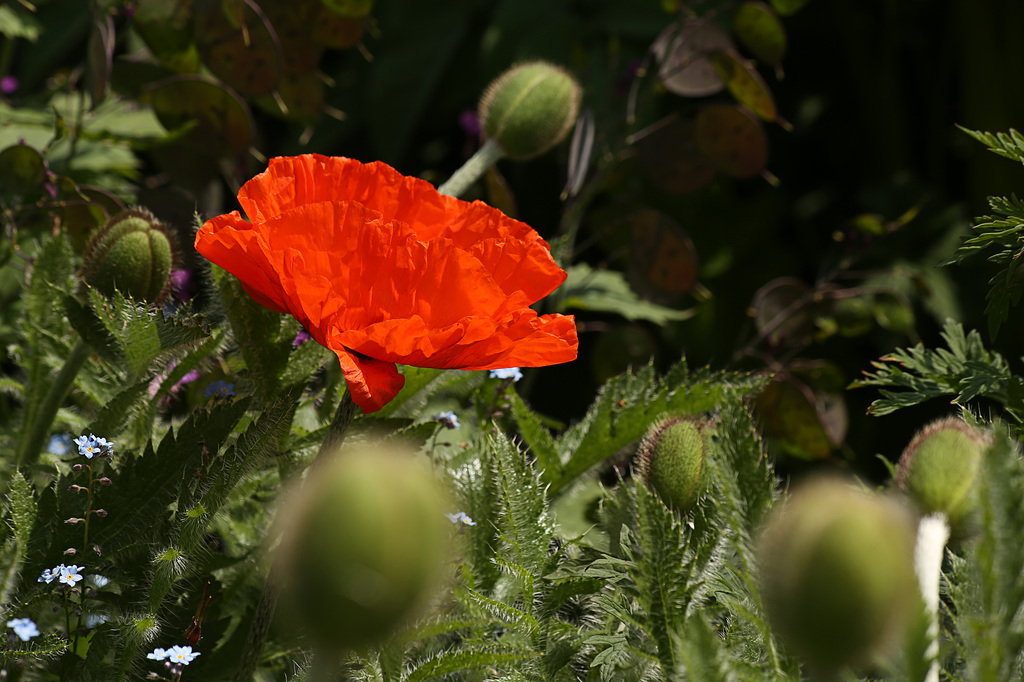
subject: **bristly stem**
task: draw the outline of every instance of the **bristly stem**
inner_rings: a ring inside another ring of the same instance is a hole
[[[239,667],[233,679],[237,682],[251,682],[276,608],[282,585],[281,566],[280,555],[277,555],[269,570],[244,649],[240,657]],[[311,472],[333,457],[343,442],[352,423],[359,409],[353,401],[350,393],[346,391],[338,406],[326,436],[311,466]]]
[[[57,412],[70,391],[75,379],[91,353],[90,346],[80,338],[70,352],[63,366],[50,385],[49,390],[33,417],[26,409],[26,429],[20,442],[16,460],[16,467],[21,467],[32,463],[38,458]]]
[[[950,527],[944,514],[937,513],[923,517],[919,523],[915,548],[915,569],[929,621],[927,631],[929,643],[925,651],[930,666],[923,682],[939,682],[939,627],[938,614],[941,567],[946,543],[950,535]]]
[[[492,139],[488,139],[449,179],[438,188],[439,193],[457,197],[462,196],[474,182],[475,182],[497,162],[505,156],[504,150]]]

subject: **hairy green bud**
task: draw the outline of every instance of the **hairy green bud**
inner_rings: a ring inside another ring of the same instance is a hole
[[[409,452],[378,448],[343,452],[311,474],[285,510],[285,525],[280,549],[285,578],[282,605],[319,645],[338,650],[370,646],[382,640],[416,612],[433,592],[442,566],[446,535],[444,508],[432,475]]]
[[[638,450],[638,467],[642,480],[655,491],[666,505],[681,512],[686,512],[692,507],[706,486],[706,472],[707,444],[705,440],[706,423],[694,418],[670,418],[655,423],[644,438]]]
[[[111,217],[90,241],[86,251],[84,277],[86,282],[108,296],[116,290],[137,300],[158,302],[166,293],[175,253],[169,230],[146,209],[135,207]]]
[[[949,417],[931,423],[916,434],[901,455],[897,468],[896,483],[925,513],[943,512],[952,525],[956,526],[966,519],[977,506],[974,484],[983,452],[988,440],[984,433],[955,417]]]
[[[863,491],[847,481],[821,477],[796,489],[785,503],[774,507],[762,532],[758,549],[765,603],[772,624],[786,645],[818,671],[836,670],[844,666],[860,664],[887,650],[900,638],[917,593],[913,562],[914,530],[912,515],[894,499]]]
[[[479,104],[478,113],[481,126],[487,136],[495,140],[509,158],[516,160],[526,160],[542,154],[563,140],[574,125],[577,119],[582,92],[578,82],[565,70],[548,62],[536,61],[516,66],[505,72],[488,86]]]

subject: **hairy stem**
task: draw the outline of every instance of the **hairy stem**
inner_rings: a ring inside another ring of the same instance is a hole
[[[950,528],[945,515],[940,512],[923,517],[919,523],[915,548],[915,570],[929,620],[927,634],[929,642],[925,654],[929,662],[929,668],[923,682],[939,682],[939,627],[938,614],[941,567],[945,546],[950,534]]]
[[[275,612],[282,585],[282,571],[280,555],[277,555],[269,570],[244,649],[240,658],[239,667],[234,677],[234,682],[251,682]],[[339,404],[325,438],[319,449],[308,476],[332,458],[343,442],[350,426],[359,409],[352,400],[350,392],[346,392]]]
[[[504,150],[492,139],[488,139],[449,179],[437,189],[442,194],[458,197],[464,194],[468,188],[498,161],[505,156]]]

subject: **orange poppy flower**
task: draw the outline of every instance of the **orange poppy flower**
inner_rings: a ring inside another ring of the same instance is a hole
[[[271,159],[268,169],[245,184],[237,196],[249,222],[236,211],[206,221],[196,236],[195,247],[204,257],[235,275],[253,299],[272,310],[293,315],[317,341],[337,354],[354,401],[368,413],[384,407],[405,383],[395,363],[425,367],[480,370],[519,366],[546,366],[576,359],[578,342],[573,316],[539,315],[528,306],[555,290],[567,277],[550,256],[550,247],[533,229],[480,202],[467,202],[439,194],[430,183],[402,175],[383,162],[364,164],[348,158],[304,155]]]

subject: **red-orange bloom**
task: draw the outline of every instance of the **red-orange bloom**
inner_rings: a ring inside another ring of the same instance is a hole
[[[391,400],[405,383],[395,363],[426,367],[478,370],[555,364],[576,359],[578,342],[573,316],[538,315],[529,306],[557,288],[567,276],[553,261],[548,244],[531,228],[480,202],[470,203],[439,194],[428,182],[404,176],[383,162],[364,164],[347,158],[305,155],[272,159],[267,170],[242,186],[238,198],[251,223],[236,211],[207,221],[198,232],[194,246],[203,256],[234,274],[254,300],[273,310],[294,315],[317,341],[337,354],[354,400],[367,412],[377,411]]]

